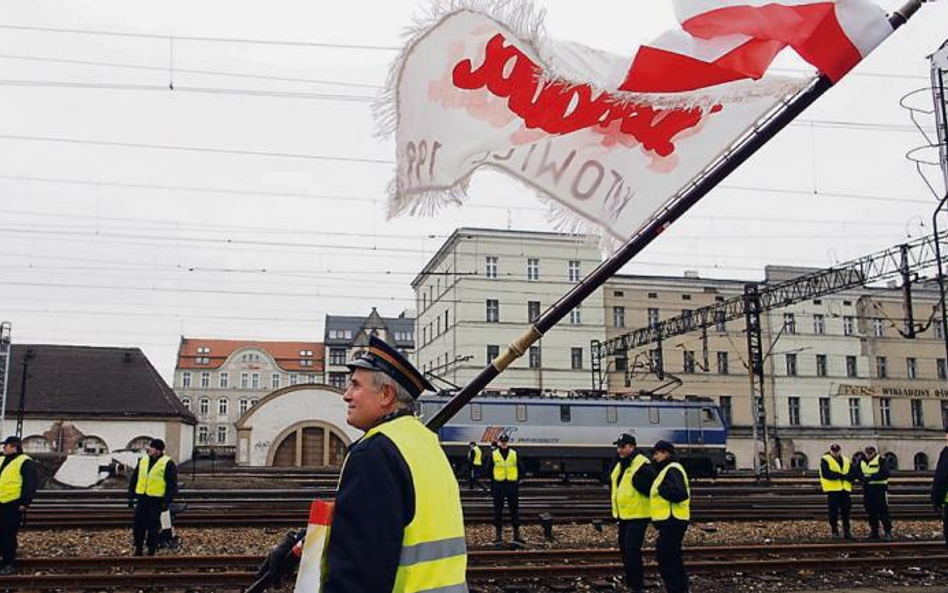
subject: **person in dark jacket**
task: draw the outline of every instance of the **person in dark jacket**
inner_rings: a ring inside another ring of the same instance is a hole
[[[513,540],[516,545],[525,543],[520,534],[519,507],[519,480],[522,473],[522,469],[518,456],[517,451],[509,447],[509,435],[505,433],[498,439],[498,448],[494,450],[488,458],[487,472],[491,477],[491,491],[493,503],[495,534],[495,545],[503,545],[503,525],[502,518],[505,499],[509,508],[513,530]]]
[[[164,453],[166,445],[162,439],[152,439],[146,451],[131,474],[128,489],[128,506],[135,509],[133,531],[134,555],[142,556],[146,545],[148,556],[156,553],[158,535],[161,530],[161,513],[167,511],[178,490],[177,470],[174,461]]]
[[[865,448],[865,457],[860,460],[858,475],[863,484],[863,498],[870,529],[869,539],[880,539],[880,521],[884,531],[884,539],[891,540],[892,527],[887,500],[887,488],[890,471],[888,461],[878,453],[875,447],[870,445]]]
[[[673,443],[661,440],[653,445],[653,459],[656,476],[650,489],[650,509],[652,521],[658,531],[658,538],[656,544],[656,554],[662,579],[668,593],[688,593],[688,580],[683,561],[682,542],[690,521],[690,488],[687,474],[683,466],[677,460]]]
[[[614,518],[618,520],[618,543],[624,566],[626,585],[635,593],[641,593],[644,589],[642,556],[641,551],[646,530],[651,519],[650,506],[650,490],[655,477],[655,472],[647,457],[636,449],[637,442],[634,436],[624,433],[612,444],[616,445],[618,458],[610,474],[612,511]]]
[[[838,521],[841,517],[843,528],[843,537],[848,540],[852,539],[850,514],[851,510],[851,494],[854,475],[851,460],[841,453],[841,447],[837,444],[832,444],[829,451],[821,459],[819,477],[822,491],[827,494],[828,515],[832,536],[837,539],[839,535]]]
[[[19,529],[36,492],[38,484],[36,462],[23,453],[21,441],[17,436],[9,436],[2,443],[3,460],[0,466],[0,574],[12,574],[15,570],[15,563],[18,544],[17,537]]]
[[[945,540],[946,548],[948,548],[948,441],[946,445],[942,450],[937,463],[931,489],[931,499],[934,509],[938,512],[943,513],[943,533]],[[948,439],[948,433],[946,433],[946,442]]]

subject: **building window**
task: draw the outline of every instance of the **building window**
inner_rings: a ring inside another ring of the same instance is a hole
[[[470,409],[470,419],[473,421],[482,421],[482,409],[481,404],[471,404]]]
[[[528,322],[534,322],[540,315],[540,308],[541,306],[539,301],[528,301],[527,305],[528,309],[527,314]]]
[[[789,353],[785,355],[786,359],[786,372],[787,376],[797,376],[797,354],[793,353]]]
[[[877,378],[887,378],[887,358],[884,356],[876,356]]]
[[[534,369],[538,369],[541,365],[541,352],[539,346],[531,346],[529,349],[529,368]]]
[[[289,385],[294,386],[298,384],[298,375],[292,372],[289,376]]]
[[[917,379],[917,359],[913,357],[907,357],[906,360],[907,377],[910,379]]]
[[[238,404],[239,413],[242,417],[249,409],[250,405],[249,399],[245,398],[240,398]]]
[[[181,374],[181,385],[183,388],[187,388],[191,387],[191,373],[186,371]]]
[[[681,316],[682,320],[686,323],[691,323],[693,311],[692,309],[681,309]]]
[[[329,382],[331,386],[340,389],[346,389],[347,374],[343,372],[330,372],[329,375]]]
[[[615,370],[623,372],[627,370],[628,366],[628,360],[627,356],[621,354],[617,354],[615,358]]]
[[[716,331],[722,333],[727,331],[726,318],[724,311],[716,311],[714,315],[715,319],[715,323]]]
[[[228,411],[228,399],[224,398],[219,398],[218,403],[218,415],[227,415]]]
[[[918,428],[924,427],[923,403],[921,399],[916,398],[911,400],[911,406],[912,426]]]
[[[449,311],[445,309],[444,318],[444,331],[447,332],[449,328]]]
[[[948,364],[946,364],[946,359],[942,358],[938,358],[936,361],[936,370],[938,379],[948,379]]]
[[[499,322],[499,301],[495,299],[486,299],[486,322]]]
[[[528,258],[527,263],[527,280],[534,281],[539,280],[539,259],[535,258]]]
[[[625,306],[613,306],[613,326],[616,328],[625,328]]]
[[[825,334],[825,320],[824,315],[820,314],[815,314],[813,318],[813,322],[814,334]]]
[[[854,378],[858,376],[857,361],[856,356],[846,356],[846,363],[847,377]]]
[[[915,454],[913,461],[914,465],[914,469],[917,471],[927,471],[929,468],[929,460],[927,454],[923,452],[919,452]]]
[[[243,390],[249,388],[249,373],[242,372],[240,376],[240,386]]]
[[[941,408],[942,424],[944,429],[948,430],[948,400],[941,400]]]
[[[718,351],[717,354],[717,368],[718,374],[723,375],[729,374],[729,369],[728,352],[724,351]]]
[[[849,398],[849,404],[850,426],[861,426],[861,417],[860,402],[859,398]]]
[[[854,321],[854,317],[850,316],[843,316],[843,332],[845,336],[852,336],[854,333],[854,328],[855,326]]]
[[[816,354],[816,372],[817,376],[822,377],[827,377],[827,356],[824,354]]]
[[[229,374],[226,372],[221,372],[219,376],[219,384],[220,388],[225,389],[229,387]]]
[[[570,324],[575,325],[579,325],[582,323],[582,319],[581,310],[580,306],[578,306],[570,311]]]
[[[201,398],[199,401],[199,414],[204,415],[209,414],[210,398]]]
[[[660,314],[660,308],[648,308],[647,317],[648,315],[648,327],[654,327],[659,324]]]
[[[192,402],[191,398],[187,397],[183,397],[181,400],[182,404],[187,410],[191,411],[191,406]]]
[[[271,385],[270,385],[272,389],[279,389],[281,381],[281,375],[278,373],[272,373],[271,376]]]
[[[217,428],[217,441],[216,439],[217,444],[226,444],[227,440],[228,428],[226,425],[219,425]]]
[[[790,396],[788,399],[788,414],[789,424],[792,426],[800,426],[800,397],[796,396]]]
[[[498,258],[495,256],[486,256],[485,261],[485,278],[498,278]]]
[[[820,425],[823,426],[831,426],[831,399],[828,397],[819,397],[819,403]]]
[[[880,424],[884,427],[892,427],[892,402],[891,398],[880,398]]]
[[[309,367],[313,366],[314,362],[313,360],[309,359],[301,359],[300,358],[299,363],[301,367]]]
[[[527,422],[527,410],[526,405],[522,404],[517,404],[515,409],[516,417],[517,422]]]
[[[568,281],[573,282],[580,282],[580,260],[570,260],[568,264]]]
[[[572,347],[571,350],[571,368],[574,370],[579,370],[583,369],[583,347]]]
[[[499,345],[487,345],[486,353],[487,359],[487,364],[489,364],[499,356]]]
[[[559,405],[560,414],[560,418],[561,422],[567,423],[571,421],[571,409],[569,405]]]
[[[210,372],[201,372],[200,377],[200,386],[202,389],[206,389],[210,387]]]
[[[937,320],[933,325],[934,335],[936,339],[944,339],[944,329],[941,320]]]
[[[683,353],[683,372],[686,373],[691,374],[695,372],[695,360],[694,351],[685,350]]]
[[[876,337],[884,337],[885,332],[884,331],[883,320],[880,318],[875,318],[872,320],[873,326],[873,335]]]
[[[259,373],[252,373],[251,376],[251,388],[254,389],[259,389],[260,387],[260,377]]]
[[[783,316],[784,321],[783,326],[785,334],[796,334],[795,315],[792,313],[784,313]]]
[[[729,428],[732,424],[732,419],[733,409],[732,396],[720,396],[719,400],[719,404],[723,420]]]
[[[205,446],[208,442],[209,430],[207,426],[198,426],[198,443]]]

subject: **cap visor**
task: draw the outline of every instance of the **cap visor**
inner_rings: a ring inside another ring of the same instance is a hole
[[[347,363],[346,365],[350,370],[363,369],[371,370],[375,371],[380,369],[373,362],[365,359],[356,359]]]

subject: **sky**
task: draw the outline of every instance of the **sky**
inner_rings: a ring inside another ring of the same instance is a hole
[[[0,7],[0,282],[0,319],[12,321],[14,342],[141,347],[166,379],[171,379],[179,337],[322,341],[324,315],[366,315],[374,306],[387,317],[414,307],[410,280],[458,226],[554,231],[545,209],[530,190],[496,172],[475,174],[468,203],[427,218],[386,218],[385,197],[394,166],[394,142],[376,136],[372,108],[408,26],[431,5],[424,0],[356,2],[247,1],[5,0]],[[764,265],[828,266],[928,233],[935,199],[906,154],[937,160],[925,139],[900,101],[915,107],[918,125],[933,136],[928,57],[948,35],[948,2],[932,3],[624,269],[625,273],[679,275],[690,269],[712,278],[762,279]],[[631,57],[637,46],[676,24],[667,0],[539,1],[548,35]],[[801,76],[810,70],[801,60],[785,55],[775,65],[778,73]],[[923,165],[934,190],[945,191],[938,167]],[[902,3],[878,0],[891,10]]]

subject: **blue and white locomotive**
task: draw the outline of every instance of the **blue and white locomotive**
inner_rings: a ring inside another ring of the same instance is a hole
[[[635,435],[639,447],[649,449],[657,440],[666,440],[674,443],[681,459],[694,476],[710,476],[725,465],[727,429],[717,405],[709,400],[619,399],[610,397],[521,395],[536,390],[517,390],[520,394],[481,394],[464,407],[438,432],[441,442],[452,464],[460,468],[466,460],[469,441],[488,446],[504,434],[509,436],[511,446],[515,447],[527,473],[533,475],[600,475],[610,467],[615,457],[615,447],[611,444],[621,432]],[[449,394],[420,397],[420,412],[423,419],[431,418],[449,399]]]

